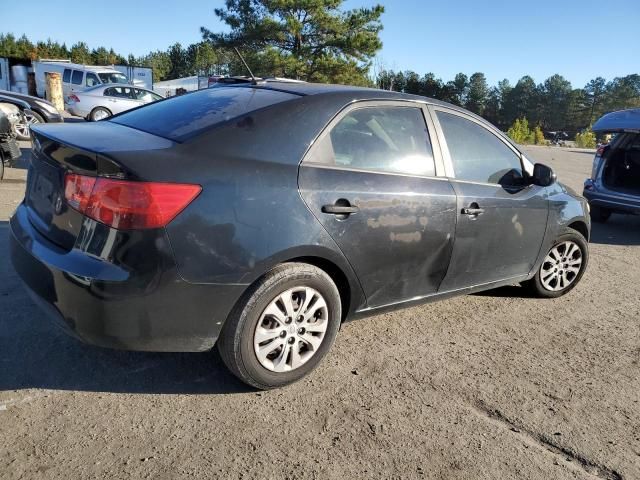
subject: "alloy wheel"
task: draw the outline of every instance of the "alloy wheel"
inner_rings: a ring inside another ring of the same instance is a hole
[[[24,120],[20,122],[15,125],[15,129],[17,136],[24,139],[29,138],[30,134],[30,125],[40,124],[40,120],[36,117],[34,115],[25,113],[23,116]]]
[[[318,351],[322,343],[329,324],[329,315],[327,303],[321,294],[313,288],[301,286],[285,291],[272,300],[263,312],[256,327],[254,335],[254,350],[259,363],[268,370],[275,372],[285,372],[295,370],[311,359]]]
[[[583,263],[583,258],[582,251],[579,245],[572,241],[565,241],[553,247],[545,258],[540,270],[540,280],[543,287],[547,290],[554,292],[559,292],[569,287],[576,279],[580,273]]]

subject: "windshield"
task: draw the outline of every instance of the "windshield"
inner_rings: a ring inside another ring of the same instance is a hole
[[[105,72],[101,73],[97,73],[102,83],[128,83],[128,78],[124,74],[117,72]]]
[[[149,104],[143,107],[129,111],[113,117],[110,121],[179,142],[184,141],[216,125],[233,119],[252,111],[295,98],[294,94],[264,89],[237,87],[222,87],[202,90]]]

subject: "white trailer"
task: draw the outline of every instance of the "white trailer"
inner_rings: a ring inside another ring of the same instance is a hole
[[[94,85],[102,83],[129,83],[142,88],[153,89],[153,72],[151,68],[143,67],[134,67],[122,65],[102,66],[95,66],[76,64],[67,59],[43,59],[36,61],[26,59],[8,58],[0,57],[0,90],[9,90],[27,94],[28,86],[27,78],[29,73],[33,72],[35,77],[36,95],[42,98],[46,98],[46,72],[56,72],[61,74],[62,78],[64,97],[73,91],[81,91]]]
[[[0,57],[0,90],[10,90],[10,82],[9,63],[9,59]]]
[[[146,67],[122,65],[114,65],[113,68],[127,76],[132,84],[142,88],[145,88],[149,90],[153,90],[154,83],[153,78],[153,72],[152,68]]]

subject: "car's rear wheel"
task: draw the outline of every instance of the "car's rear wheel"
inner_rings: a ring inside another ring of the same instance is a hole
[[[611,210],[597,206],[590,205],[590,214],[592,221],[599,223],[605,223],[610,217],[612,213]]]
[[[107,109],[103,107],[95,107],[91,112],[89,116],[90,120],[93,121],[98,121],[103,120],[112,116],[112,113]]]
[[[589,256],[588,244],[585,238],[578,232],[572,229],[567,229],[554,243],[543,261],[534,278],[528,282],[530,286],[537,295],[542,297],[553,298],[559,297],[569,292],[579,283],[587,267]]]
[[[337,287],[324,271],[314,266],[300,263],[287,263],[276,267],[253,285],[234,310],[224,327],[217,344],[218,349],[225,364],[236,376],[249,385],[261,389],[275,388],[295,382],[309,373],[318,365],[333,344],[341,323],[341,302]]]

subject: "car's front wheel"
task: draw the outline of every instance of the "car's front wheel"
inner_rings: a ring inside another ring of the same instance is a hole
[[[553,298],[559,297],[569,292],[579,283],[587,267],[589,256],[588,241],[578,232],[572,229],[568,229],[554,242],[533,279],[528,282],[530,286],[537,295],[542,297]]]
[[[341,302],[337,287],[324,271],[314,266],[300,263],[288,263],[277,266],[250,288],[228,319],[218,340],[217,347],[225,364],[236,376],[249,385],[261,389],[275,388],[295,382],[309,373],[318,365],[333,344],[341,323]]]

